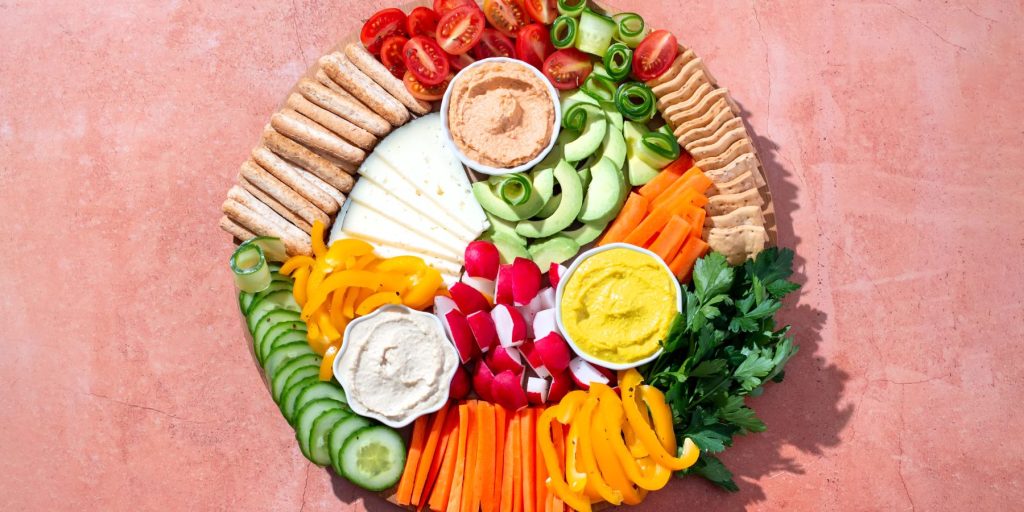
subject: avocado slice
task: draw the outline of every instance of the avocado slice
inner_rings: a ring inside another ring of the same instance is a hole
[[[584,192],[580,178],[573,166],[566,161],[562,161],[556,167],[553,174],[561,189],[562,198],[558,207],[554,213],[546,219],[536,220],[524,220],[519,222],[516,228],[517,234],[530,238],[543,238],[556,234],[572,224],[579,213],[582,206]]]
[[[550,217],[557,209],[559,207],[561,200],[561,193],[556,193],[534,217],[542,219]],[[514,227],[513,230],[514,233]]]
[[[578,171],[582,186],[585,191],[588,188],[591,182],[593,177],[590,164],[582,169]]]
[[[533,260],[540,268],[545,269],[550,267],[551,263],[561,263],[570,259],[576,255],[580,249],[580,245],[572,239],[563,235],[557,235],[550,238],[538,241],[530,245],[528,250],[530,256]]]
[[[500,234],[509,237],[520,245],[526,246],[527,240],[516,233],[515,228],[515,224],[497,217],[485,210],[485,215],[490,223],[490,227],[485,235],[489,239],[493,240],[493,235]]]
[[[517,239],[504,233],[495,233],[490,236],[492,242],[498,250],[500,257],[501,264],[509,264],[513,262],[515,258],[520,257],[529,259],[531,257],[525,245],[520,243]]]
[[[587,189],[587,193],[584,198],[578,218],[582,223],[606,223],[617,214],[621,206],[620,201],[627,186],[623,176],[613,163],[607,159],[602,159],[590,169],[593,177]]]
[[[599,158],[606,158],[612,162],[617,168],[622,169],[625,165],[627,154],[627,146],[621,128],[616,129],[612,126],[609,126],[600,150],[596,155]]]
[[[576,242],[581,247],[586,245],[596,240],[602,234],[608,223],[608,222],[601,223],[595,222],[593,223],[585,223],[579,228],[572,230],[563,231],[562,235],[570,238]]]
[[[531,218],[547,203],[553,193],[554,180],[553,176],[554,172],[549,167],[533,173],[531,182],[533,189],[528,200],[524,204],[516,206],[509,205],[500,197],[494,189],[494,184],[492,180],[474,183],[472,187],[474,196],[483,209],[498,218],[513,222]]]
[[[615,102],[601,102],[601,106],[610,124],[610,128],[614,127],[614,129],[621,133],[624,126],[624,118],[622,114],[615,105]]]
[[[564,147],[564,157],[567,162],[577,162],[586,158],[595,152],[600,146],[604,139],[608,126],[608,122],[605,116],[601,110],[595,108],[589,115],[582,133],[575,139],[567,143]]]
[[[631,186],[640,186],[645,184],[655,177],[660,172],[639,158],[638,151],[645,128],[642,124],[637,123],[627,120],[624,124],[623,135],[626,148],[626,155],[628,166],[628,181]]]

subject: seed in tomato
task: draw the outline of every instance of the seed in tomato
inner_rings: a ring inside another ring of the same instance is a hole
[[[449,65],[447,56],[435,40],[422,36],[415,36],[405,43],[403,50],[403,56],[407,69],[414,74],[418,81],[425,85],[436,85],[442,83],[449,74]]]
[[[436,41],[445,52],[454,55],[466,54],[480,39],[485,27],[485,18],[482,12],[474,5],[457,8],[443,15],[439,21],[436,33]]]
[[[663,74],[671,65],[678,53],[678,43],[676,37],[670,32],[666,30],[656,30],[645,37],[633,52],[632,72],[636,78],[645,81],[653,79]]]

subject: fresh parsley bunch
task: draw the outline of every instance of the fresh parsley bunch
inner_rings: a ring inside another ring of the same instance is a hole
[[[790,326],[777,327],[774,317],[784,296],[798,289],[799,285],[787,280],[792,274],[793,251],[787,249],[768,248],[742,266],[730,267],[722,254],[713,253],[697,261],[693,271],[693,290],[684,291],[683,311],[677,317],[663,343],[665,351],[644,371],[646,380],[664,391],[672,410],[678,439],[691,438],[703,452],[699,461],[683,473],[699,475],[730,491],[739,490],[731,473],[715,455],[731,445],[734,435],[765,431],[766,426],[745,403],[746,396],[760,396],[767,381],[782,382],[784,365],[797,351],[789,334]]]

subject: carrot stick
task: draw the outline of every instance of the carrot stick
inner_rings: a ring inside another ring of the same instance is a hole
[[[460,492],[460,507],[456,508],[451,508],[450,510],[460,510],[463,512],[477,512],[478,508],[473,508],[472,504],[474,488],[476,483],[474,478],[477,470],[477,465],[478,447],[480,432],[476,424],[480,402],[476,401],[469,401],[469,420],[468,418],[469,429],[466,446],[466,453],[463,477]]]
[[[624,240],[630,233],[643,219],[647,212],[649,204],[648,199],[641,195],[631,192],[623,207],[598,245],[605,245],[609,243],[620,242]]]
[[[534,442],[534,459],[536,478],[535,482],[536,508],[537,512],[543,512],[549,507],[548,500],[549,502],[548,491],[546,481],[548,477],[546,466],[543,460],[543,456],[540,452],[540,447],[539,443]],[[541,411],[540,409],[530,409],[531,413],[531,422],[535,425]],[[533,430],[534,436],[536,436],[536,429]]]
[[[677,255],[669,265],[674,274],[683,282],[688,282],[692,271],[693,266],[697,259],[703,256],[708,251],[708,245],[701,239],[699,234],[695,233],[689,236]]]
[[[507,509],[500,508],[502,501],[502,487],[504,483],[505,454],[506,450],[507,412],[501,405],[494,404],[495,422],[495,473],[494,484],[491,492],[490,499],[498,509],[502,511]]]
[[[662,230],[672,216],[672,211],[668,208],[663,207],[657,208],[650,212],[647,216],[625,239],[624,242],[642,247],[651,239],[655,236],[658,231]]]
[[[424,450],[424,446],[426,441],[426,435],[429,419],[426,415],[416,419],[414,425],[412,437],[408,451],[406,463],[404,470],[397,489],[396,500],[400,505],[409,505],[411,501],[411,496],[415,477],[419,460]]]
[[[438,450],[446,420],[449,407],[447,403],[444,407],[434,414],[427,436],[424,448],[414,478],[410,498],[410,504],[417,505],[421,502],[421,498],[426,481],[434,460],[439,459],[444,450]]]
[[[423,495],[419,499],[418,509],[426,508],[433,498],[433,494],[436,490],[435,485],[440,475],[447,473],[450,487],[451,472],[454,468],[455,451],[457,453],[457,443],[459,416],[457,407],[450,405],[442,430],[442,434],[438,446],[437,452],[430,465],[426,482],[422,490]],[[416,501],[415,490],[413,499]]]
[[[691,167],[677,179],[665,190],[656,198],[650,199],[652,204],[651,209],[670,201],[673,196],[678,194],[682,190],[688,188],[690,179],[699,174],[704,174],[698,167]]]
[[[534,418],[530,409],[524,409],[519,411],[521,420],[521,435],[523,466],[523,512],[536,512],[536,494],[535,490],[536,478],[534,455],[535,449],[535,429]]]
[[[688,234],[691,230],[691,224],[683,217],[675,214],[648,249],[655,253],[665,262],[670,262],[674,256],[678,253]]]
[[[650,181],[639,189],[638,193],[649,200],[653,200],[666,190],[681,176],[685,173],[686,169],[673,162]]]
[[[447,510],[456,511],[461,509],[463,484],[466,472],[467,445],[471,427],[472,411],[471,402],[459,406],[459,425],[458,448],[452,477],[450,482],[437,481],[438,487],[448,487],[447,504],[438,510]],[[430,508],[434,507],[433,501]],[[445,482],[450,485],[444,486]]]
[[[517,501],[515,492],[516,468],[519,462],[518,457],[517,443],[514,442],[514,438],[518,440],[519,426],[518,417],[512,414],[505,432],[505,451],[503,460],[502,479],[500,494],[500,511],[514,511],[513,501]]]
[[[474,489],[472,507],[472,511],[495,512],[496,505],[492,495],[495,477],[496,440],[495,435],[496,430],[494,408],[490,403],[481,402],[478,408],[477,424],[479,431],[476,472],[474,480]]]
[[[701,207],[695,207],[684,214],[684,216],[690,224],[690,228],[691,233],[703,233],[703,226],[706,216],[706,211]]]

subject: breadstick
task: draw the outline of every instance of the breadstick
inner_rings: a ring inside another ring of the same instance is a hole
[[[307,233],[311,233],[311,225],[272,197],[247,180],[240,174],[236,178],[239,186],[248,192],[260,202],[269,207],[291,224],[303,231]]]
[[[228,192],[227,197],[241,204],[275,225],[281,230],[300,237],[302,236],[299,229],[267,205],[262,202],[242,187],[238,185],[234,185]]]
[[[389,94],[368,76],[351,63],[344,54],[337,52],[321,57],[320,63],[327,75],[366,105],[383,117],[394,126],[399,126],[409,121],[409,113],[403,104]]]
[[[299,169],[282,159],[267,147],[262,145],[252,150],[252,156],[256,163],[265,170],[309,201],[320,210],[329,215],[336,213],[340,207],[330,195],[326,194],[303,177]]]
[[[347,197],[342,193],[315,175],[303,169],[298,169],[303,178],[329,196],[339,205],[339,211],[341,205],[344,205]]]
[[[322,70],[319,66],[314,76],[321,84],[330,89],[345,97],[352,97],[342,87],[335,82]]]
[[[226,216],[222,216],[219,222],[219,226],[225,231],[231,235],[236,239],[244,241],[255,237],[256,235],[250,231],[233,221]]]
[[[308,236],[303,236],[302,232],[292,226],[299,234],[298,236],[288,230],[282,228],[276,223],[263,217],[263,216],[244,205],[233,199],[229,198],[222,205],[223,212],[233,221],[257,235],[276,237],[280,239],[285,245],[287,253],[291,255],[300,254],[310,255],[312,253],[311,242]]]
[[[317,175],[342,192],[348,192],[354,184],[354,179],[347,172],[306,148],[270,128],[264,131],[263,140],[267,147],[283,158]]]
[[[324,78],[339,88],[341,92],[337,91],[308,79],[301,79],[297,86],[297,90],[308,100],[362,128],[378,137],[383,137],[390,132],[391,126],[388,121],[364,105],[357,99],[339,86],[324,74]]]
[[[343,140],[326,129],[291,109],[283,109],[271,116],[271,126],[283,135],[310,148],[317,148],[342,160],[358,165],[365,157],[365,152]]]
[[[339,116],[311,102],[299,94],[293,93],[288,98],[287,105],[296,111],[358,147],[365,150],[371,150],[378,140],[374,135]]]
[[[326,224],[330,224],[330,217],[306,199],[283,183],[251,159],[243,163],[240,170],[240,176],[248,183],[271,197],[285,208],[296,215],[308,225],[312,225],[317,219]],[[259,198],[259,194],[246,187],[251,192]],[[302,226],[294,222],[300,229]]]
[[[397,78],[381,63],[359,43],[351,43],[345,47],[345,53],[353,64],[414,113],[421,115],[431,112],[431,105],[414,97],[405,86],[402,80]]]

